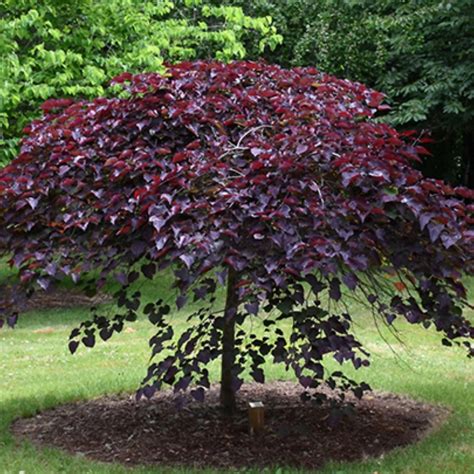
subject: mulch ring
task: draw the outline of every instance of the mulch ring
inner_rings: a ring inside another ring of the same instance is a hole
[[[353,461],[380,456],[392,449],[418,441],[447,418],[448,410],[391,394],[381,393],[368,394],[362,401],[351,399],[355,408],[335,425],[329,422],[331,411],[329,405],[317,406],[313,403],[300,401],[301,387],[291,382],[275,382],[264,385],[249,384],[242,386],[239,397],[239,411],[232,420],[226,419],[219,410],[217,386],[210,389],[203,403],[191,402],[181,409],[177,409],[172,392],[160,392],[151,400],[135,401],[134,397],[109,397],[61,406],[28,419],[17,420],[12,427],[13,434],[20,439],[25,438],[40,446],[55,446],[76,454],[102,461],[122,463],[126,465],[147,464],[200,468],[209,467],[224,469],[258,468],[284,466],[312,469],[319,468],[330,460]],[[265,405],[265,432],[255,436],[249,435],[247,407],[248,401],[262,401]]]
[[[53,290],[45,292],[36,292],[27,303],[27,310],[62,308],[87,307],[112,302],[112,296],[104,293],[99,293],[93,297],[89,297],[78,290],[74,289],[70,289],[54,288]]]
[[[98,305],[111,302],[113,299],[111,295],[104,293],[99,293],[93,297],[88,297],[78,289],[74,288],[65,288],[53,287],[47,291],[37,291],[28,299],[25,294],[17,295],[17,307],[20,312],[35,310],[62,308],[87,307]],[[11,291],[8,286],[0,284],[0,292],[7,293]]]

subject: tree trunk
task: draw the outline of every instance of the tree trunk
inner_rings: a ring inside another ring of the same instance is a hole
[[[474,188],[474,134],[471,129],[465,132],[463,139],[463,143],[464,147],[463,154],[464,167],[463,185],[467,187]]]
[[[221,406],[225,414],[231,415],[235,412],[236,406],[235,394],[232,388],[232,371],[235,361],[235,317],[238,305],[238,297],[237,290],[235,286],[237,282],[237,276],[235,271],[229,266],[227,284],[227,291],[224,315],[224,322],[222,338],[221,382],[220,397]]]

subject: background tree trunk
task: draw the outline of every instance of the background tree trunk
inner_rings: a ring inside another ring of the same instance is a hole
[[[463,185],[470,188],[474,188],[474,134],[471,129],[464,134],[463,139],[464,151],[463,155],[464,167]],[[474,126],[474,122],[472,125]]]
[[[224,322],[222,340],[221,381],[220,398],[221,406],[225,414],[231,415],[235,412],[236,406],[235,392],[232,388],[232,371],[235,361],[235,317],[238,306],[238,297],[236,285],[237,281],[237,276],[235,271],[230,266],[228,270],[227,289],[224,316]]]

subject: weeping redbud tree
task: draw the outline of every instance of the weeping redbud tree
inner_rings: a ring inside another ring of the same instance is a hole
[[[81,342],[92,347],[97,337],[107,339],[143,311],[157,330],[150,342],[153,357],[139,393],[149,397],[166,383],[180,393],[190,387],[193,397],[202,400],[209,385],[208,363],[221,359],[221,404],[228,413],[235,409],[235,396],[246,374],[263,383],[265,359],[292,369],[307,394],[322,383],[352,391],[359,397],[368,386],[348,379],[342,371],[330,372],[323,363],[329,357],[358,367],[368,365],[368,354],[352,333],[352,319],[347,301],[352,297],[375,315],[374,324],[392,325],[396,317],[441,331],[444,344],[460,343],[472,354],[473,327],[461,314],[468,300],[460,277],[473,273],[472,191],[424,178],[413,166],[426,151],[423,140],[372,119],[383,108],[383,95],[358,84],[325,75],[310,67],[286,70],[274,65],[249,62],[189,62],[169,67],[166,74],[121,75],[113,81],[128,90],[128,97],[97,99],[93,101],[50,100],[43,105],[44,116],[27,127],[20,156],[0,172],[0,241],[18,269],[23,285],[45,289],[53,282],[69,276],[97,290],[112,276],[121,283],[116,316],[93,315],[72,332],[69,345],[73,353]],[[162,272],[172,273],[177,308],[193,303],[186,329],[175,335],[171,317],[173,310],[165,301],[143,301],[134,284],[141,276],[160,283]],[[4,319],[13,324],[17,314],[3,302]],[[215,294],[225,285],[225,298]]]

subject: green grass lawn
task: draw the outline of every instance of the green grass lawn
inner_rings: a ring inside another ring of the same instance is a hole
[[[93,349],[80,348],[73,357],[67,350],[67,339],[71,329],[89,315],[86,309],[52,310],[24,314],[15,330],[3,329],[0,333],[0,473],[48,473],[190,472],[186,470],[151,468],[126,469],[118,465],[102,464],[66,454],[54,449],[37,449],[27,442],[17,444],[9,433],[9,426],[14,419],[31,415],[45,409],[70,401],[135,390],[145,374],[149,356],[147,340],[153,333],[153,327],[143,319],[129,325],[135,332],[124,332],[105,343],[100,343]],[[403,335],[404,346],[391,337],[391,349],[373,326],[372,318],[358,310],[356,333],[372,354],[372,366],[350,374],[369,382],[374,389],[406,394],[416,399],[451,407],[452,415],[442,428],[418,444],[391,452],[382,459],[353,464],[329,464],[321,473],[472,473],[474,464],[474,366],[462,349],[443,347],[437,333],[401,323],[397,324]],[[270,379],[291,379],[291,375],[280,366],[268,364],[267,373]],[[146,284],[143,292],[148,296],[157,296],[164,291]],[[176,313],[176,325],[185,325],[185,313]],[[469,285],[474,291],[474,281]],[[166,288],[166,280],[160,286]]]

